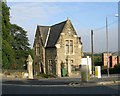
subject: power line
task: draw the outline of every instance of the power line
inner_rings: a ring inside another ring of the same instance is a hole
[[[99,28],[94,29],[94,31],[99,31],[103,29],[105,29],[106,26],[105,25]],[[107,25],[110,26],[116,23],[117,22],[119,22],[120,20],[116,20]],[[65,11],[63,12],[67,15],[71,15],[69,16],[75,17],[72,15],[67,11],[68,12]],[[80,27],[79,23],[79,19],[75,18],[74,19],[78,24],[79,28]],[[112,13],[111,15],[110,13],[109,17],[113,17]]]
[[[103,29],[105,29],[106,26],[103,26],[101,27],[93,30],[95,31],[99,31]],[[116,20],[114,21],[107,25],[110,26],[120,21],[120,20]]]
[[[104,26],[94,29],[94,31],[99,31],[103,29],[105,29],[106,26],[104,24]],[[107,25],[110,26],[120,21],[120,20],[116,20],[114,21]],[[73,19],[77,22],[75,23],[80,23],[79,22],[79,19],[75,18]],[[71,15],[68,11],[67,14],[68,16],[68,14],[73,17],[75,16]],[[81,26],[78,24],[79,28]],[[66,13],[65,11],[64,13]]]

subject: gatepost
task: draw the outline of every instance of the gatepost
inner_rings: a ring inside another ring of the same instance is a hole
[[[90,80],[89,65],[82,65],[81,68],[81,80],[82,82],[86,82]]]
[[[95,66],[95,76],[99,78],[101,78],[101,66]]]
[[[33,61],[31,55],[29,55],[26,61],[27,61],[27,64],[28,76],[29,79],[33,79],[33,66],[32,65]]]

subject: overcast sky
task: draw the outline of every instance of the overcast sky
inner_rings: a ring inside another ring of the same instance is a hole
[[[57,23],[61,22],[67,19],[67,17],[69,17],[78,34],[82,39],[83,47],[83,51],[91,52],[91,46],[90,44],[91,42],[90,40],[91,36],[90,32],[93,28],[94,32],[94,52],[105,52],[106,50],[106,42],[105,35],[106,37],[105,28],[106,17],[108,17],[108,22],[109,42],[109,51],[117,51],[118,49],[118,18],[114,16],[114,15],[118,13],[118,3],[116,2],[88,2],[44,2],[7,2],[8,6],[11,8],[10,11],[10,17],[11,23],[13,23],[17,24],[26,30],[28,35],[29,41],[31,45],[31,48],[33,45],[34,37],[36,30],[37,24],[46,26],[50,26]]]

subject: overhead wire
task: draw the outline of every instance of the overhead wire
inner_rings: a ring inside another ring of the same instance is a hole
[[[106,26],[103,26],[101,27],[93,30],[95,31],[99,31],[106,28]],[[112,22],[107,25],[110,26],[120,21],[120,20],[116,20]]]
[[[76,17],[74,18],[75,17],[68,12],[65,11],[64,13],[67,15],[69,15],[73,17],[76,22],[79,23],[79,19],[77,19]],[[94,31],[99,31],[106,28],[106,25],[103,26],[95,29],[93,29]],[[120,21],[120,20],[116,20],[108,24],[109,27],[112,25]],[[110,17],[112,17],[112,15],[109,15]],[[78,24],[79,27],[81,26]],[[66,13],[67,13],[67,14]]]

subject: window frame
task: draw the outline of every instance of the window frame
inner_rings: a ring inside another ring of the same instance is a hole
[[[74,53],[74,40],[72,39],[65,39],[65,51],[65,55],[73,55]],[[68,45],[66,42],[66,41],[68,41]],[[70,43],[72,40],[72,44]],[[71,50],[72,48],[72,52]],[[68,47],[68,48],[67,49],[67,47]],[[68,51],[67,52],[67,50],[68,50]]]

